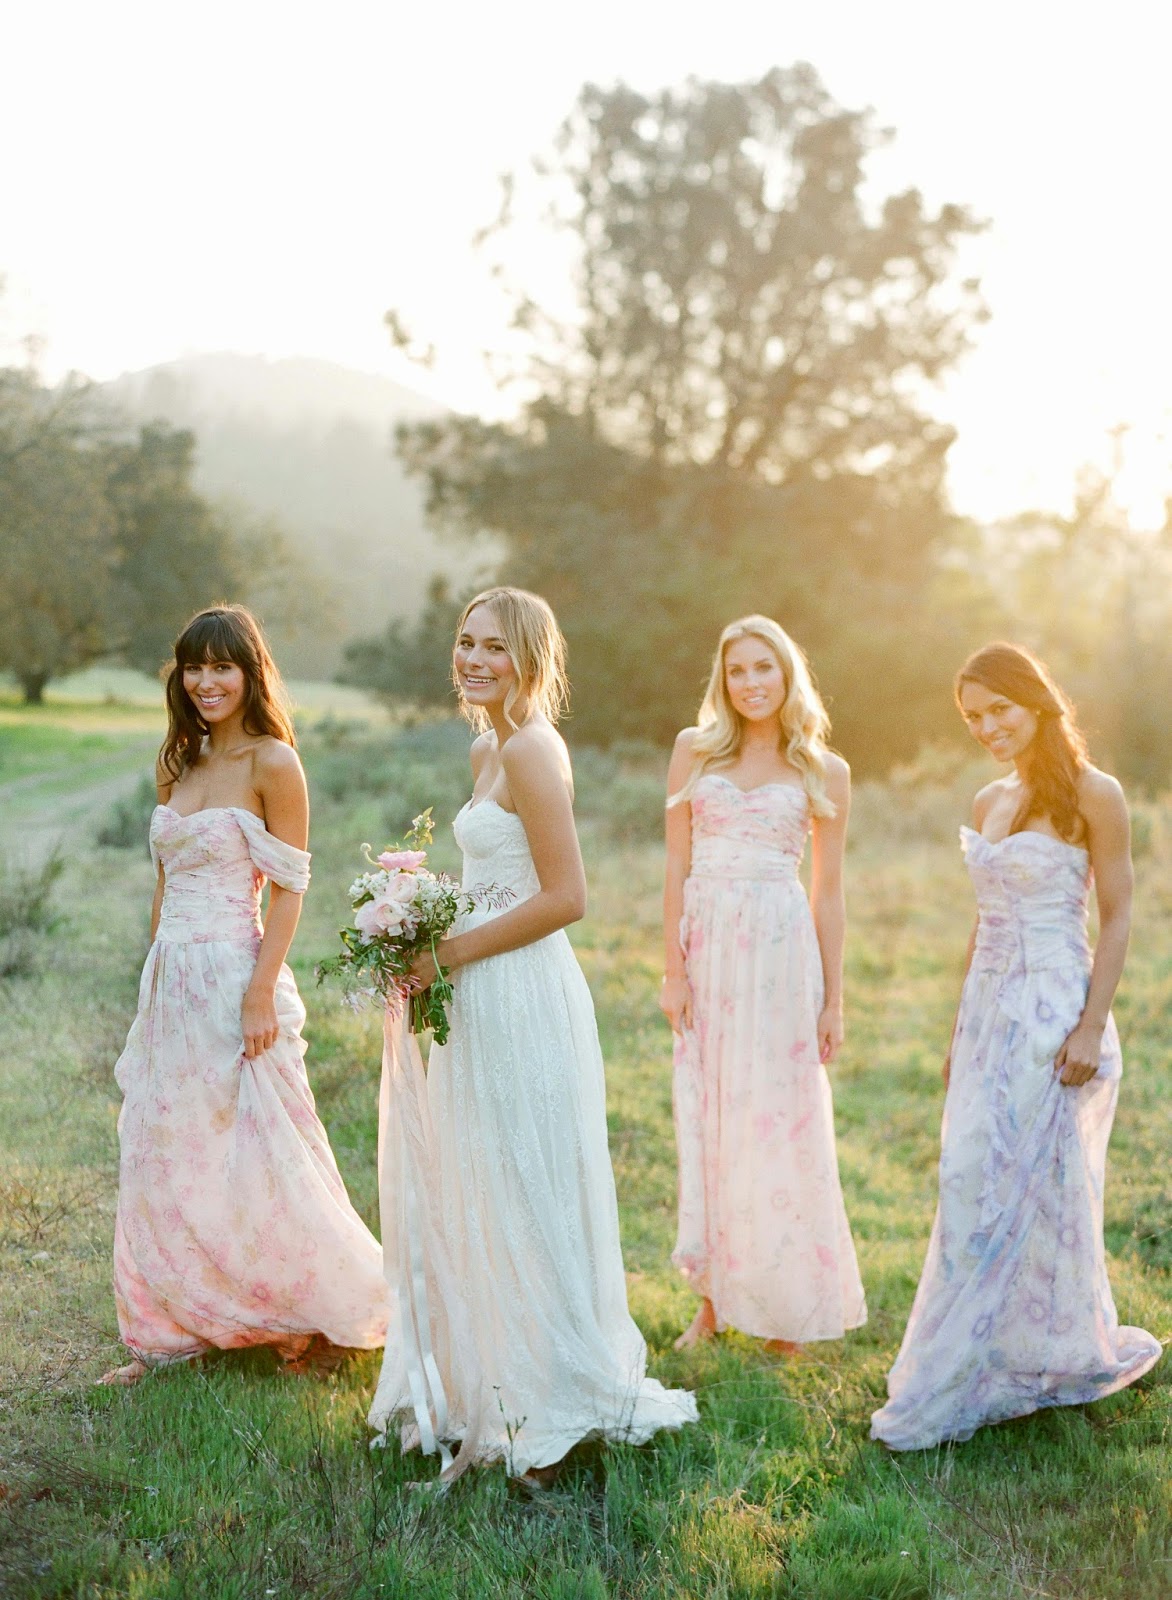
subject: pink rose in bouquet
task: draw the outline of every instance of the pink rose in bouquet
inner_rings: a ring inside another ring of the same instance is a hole
[[[427,858],[426,851],[416,850],[395,850],[381,853],[377,858],[379,866],[389,873],[398,872],[410,872],[425,863]]]
[[[362,846],[371,870],[360,874],[350,886],[354,924],[340,931],[344,952],[317,964],[318,982],[329,976],[341,976],[351,999],[380,998],[395,1011],[410,1000],[413,1031],[432,1029],[438,1042],[445,1042],[449,1026],[446,1008],[453,991],[438,957],[437,945],[460,916],[481,901],[502,905],[508,894],[488,887],[469,894],[445,874],[432,873],[426,866],[427,852],[418,846],[431,843],[431,808],[414,819],[407,845],[372,857],[368,845]],[[430,949],[439,975],[422,994],[407,987],[414,957]]]

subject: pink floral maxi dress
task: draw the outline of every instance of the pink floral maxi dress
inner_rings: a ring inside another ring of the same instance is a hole
[[[297,893],[307,888],[310,856],[271,836],[260,819],[239,808],[211,808],[185,817],[162,805],[152,815],[151,858],[164,866],[165,889],[158,931],[142,973],[138,1012],[115,1070],[124,1098],[118,1125],[121,1153],[114,1259],[115,1296],[122,1339],[135,1356],[152,1363],[188,1358],[210,1347],[277,1346],[292,1356],[320,1333],[339,1346],[375,1348],[384,1342],[387,1316],[380,1247],[350,1204],[308,1086],[301,1033],[305,1012],[289,967],[282,967],[275,994],[280,1034],[272,1048],[250,1061],[244,1055],[240,1011],[261,940],[260,893],[266,877]]]
[[[938,1207],[922,1275],[899,1355],[888,1377],[889,1401],[872,1418],[872,1436],[901,1451],[969,1438],[980,1427],[1048,1407],[1092,1401],[1134,1382],[1160,1359],[1161,1343],[1140,1328],[1120,1326],[1107,1276],[1103,1232],[1103,1191],[1106,1154],[1123,1064],[1115,1021],[1107,1021],[1099,1073],[1079,1089],[1060,1084],[1053,1059],[1086,1005],[1091,960],[1085,929],[1091,863],[1085,849],[1027,830],[994,842],[965,827],[961,841],[978,899],[978,930],[955,1029],[943,1122]]]
[[[803,1342],[836,1338],[866,1321],[865,1299],[839,1181],[829,1079],[818,1057],[817,1026],[823,995],[822,963],[812,915],[798,872],[811,819],[805,788],[781,781],[744,791],[719,774],[705,774],[693,791],[691,869],[685,884],[681,939],[693,1001],[693,1026],[676,1039],[673,1096],[679,1160],[679,1226],[673,1261],[699,1293],[712,1300],[719,1328],[732,1326],[754,1336]]]

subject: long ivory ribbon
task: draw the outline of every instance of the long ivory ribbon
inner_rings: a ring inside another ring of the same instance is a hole
[[[383,1073],[380,1094],[379,1161],[385,1276],[398,1301],[403,1368],[423,1454],[440,1454],[441,1482],[448,1485],[471,1463],[477,1448],[477,1420],[470,1417],[463,1444],[454,1461],[448,1445],[449,1403],[433,1348],[433,1331],[442,1320],[450,1349],[454,1343],[453,1317],[462,1321],[460,1309],[453,1301],[454,1287],[430,1187],[436,1175],[427,1099],[426,1074],[406,1006],[394,1010],[389,1005],[384,1015]],[[458,1341],[471,1357],[466,1338]]]

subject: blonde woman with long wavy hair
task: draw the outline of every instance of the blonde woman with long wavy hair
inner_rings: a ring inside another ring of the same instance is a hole
[[[850,798],[849,767],[827,747],[829,720],[800,649],[774,620],[755,614],[730,623],[721,634],[697,724],[678,735],[669,772],[666,816],[665,965],[661,1004],[675,1034],[673,1098],[679,1158],[679,1225],[673,1260],[703,1300],[676,1348],[687,1348],[730,1326],[767,1341],[767,1347],[789,1355],[809,1341],[837,1338],[866,1321],[865,1300],[839,1182],[828,1066],[843,1042],[844,849]],[[798,875],[808,833],[812,836],[812,894],[808,901]]]
[[[694,1398],[646,1377],[646,1345],[628,1310],[606,1119],[604,1073],[591,996],[564,930],[585,913],[586,887],[573,814],[570,756],[555,724],[567,698],[563,639],[547,602],[523,590],[499,586],[472,599],[459,621],[453,655],[454,680],[465,714],[480,731],[471,748],[472,795],[455,820],[466,890],[493,890],[438,948],[454,988],[448,1043],[432,1048],[427,1070],[422,1205],[436,1208],[405,1275],[428,1288],[387,1353],[370,1420],[382,1430],[395,1415],[414,1412],[423,1444],[463,1441],[452,1471],[502,1458],[509,1473],[542,1487],[570,1449],[590,1434],[634,1443],[697,1418]],[[415,962],[414,981],[426,987],[437,975],[428,954]],[[424,1410],[417,1399],[429,1381],[443,1400]],[[397,1189],[402,1175],[384,1165],[384,1186]],[[395,1194],[384,1205],[384,1248]]]

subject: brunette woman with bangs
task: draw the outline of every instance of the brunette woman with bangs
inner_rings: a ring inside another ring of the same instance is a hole
[[[1159,1360],[1161,1344],[1143,1329],[1119,1325],[1107,1276],[1103,1235],[1103,1189],[1106,1153],[1122,1066],[1119,1039],[1110,1011],[1128,943],[1132,881],[1127,806],[1117,781],[1091,764],[1069,701],[1041,662],[1019,646],[994,643],[970,657],[956,679],[957,704],[973,737],[1013,771],[981,789],[960,840],[977,895],[978,913],[948,1059],[938,1207],[926,1262],[901,1350],[888,1379],[889,1401],[873,1418],[872,1436],[899,1451],[967,1439],[980,1427],[1047,1407],[1090,1402],[1135,1382]],[[1087,899],[1094,882],[1101,930],[1093,959],[1086,940]]]
[[[138,1013],[114,1073],[125,1098],[119,1120],[121,1154],[114,1269],[118,1325],[133,1360],[101,1381],[132,1384],[152,1368],[218,1349],[270,1344],[290,1362],[303,1356],[315,1340],[346,1347],[377,1348],[385,1337],[386,1317],[380,1248],[349,1202],[305,1077],[301,1031],[306,1016],[286,960],[309,877],[307,794],[281,680],[255,620],[242,606],[222,606],[199,613],[180,634],[167,682],[168,731],[157,765],[158,798],[149,833],[157,880]],[[269,880],[269,913],[262,925],[259,895]]]

